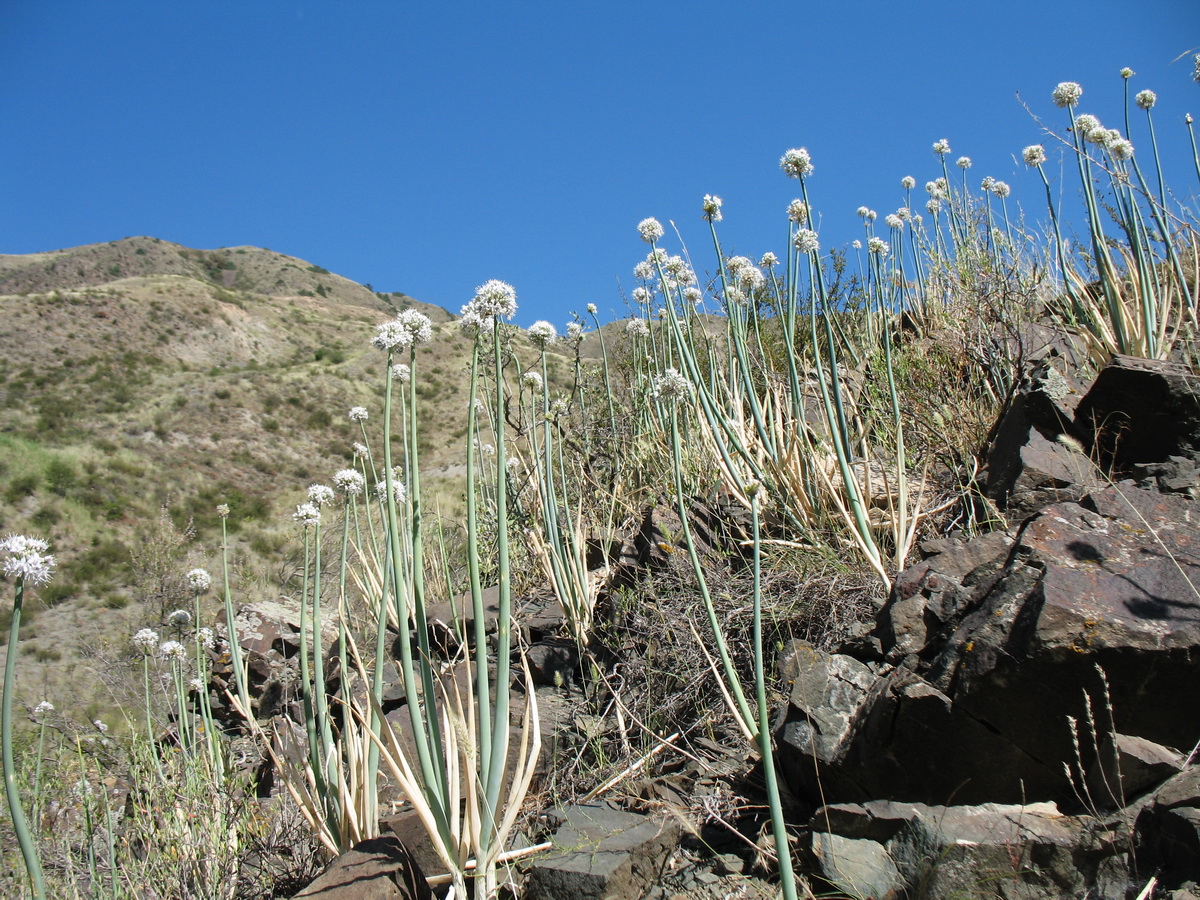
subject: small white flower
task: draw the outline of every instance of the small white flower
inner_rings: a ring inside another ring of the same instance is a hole
[[[642,239],[648,243],[653,243],[663,237],[665,230],[659,221],[652,217],[644,219],[638,224],[637,229]]]
[[[319,524],[320,520],[320,512],[317,506],[310,502],[306,502],[298,505],[293,516],[294,521],[304,527],[313,527]]]
[[[885,223],[890,229],[903,230],[904,222],[902,218],[895,214],[890,214],[885,217]]]
[[[792,178],[805,178],[815,170],[809,153],[805,148],[796,148],[787,150],[780,160],[780,166],[785,175]]]
[[[1001,199],[1007,198],[1011,193],[1011,187],[1005,182],[997,179],[992,186],[991,190],[994,195]]]
[[[543,387],[543,381],[540,374],[533,371],[528,371],[522,377],[522,383],[524,387],[533,392],[541,392]]]
[[[741,286],[749,292],[761,288],[765,285],[766,278],[763,272],[757,267],[752,264],[741,269],[738,275],[738,279]]]
[[[904,190],[910,190],[914,188],[916,183],[915,178],[911,176],[904,176],[901,181],[901,185]]]
[[[354,442],[352,447],[355,458],[359,458],[364,459],[369,458],[369,450],[365,445],[360,442]]]
[[[656,277],[656,270],[654,264],[648,260],[643,260],[636,264],[633,270],[634,277],[643,281],[648,281]]]
[[[46,700],[43,700],[36,705],[33,710],[33,715],[37,717],[42,717],[54,712],[55,708],[53,704]]]
[[[625,333],[630,336],[639,337],[648,337],[650,333],[649,326],[645,319],[635,317],[629,320],[625,328]]]
[[[586,308],[589,315],[596,315],[598,311],[596,304],[592,303],[588,303]]]
[[[1035,144],[1024,148],[1022,155],[1026,164],[1032,167],[1040,165],[1046,161],[1046,153],[1043,146],[1039,144]]]
[[[911,210],[907,207],[901,207],[896,212],[896,216],[902,220],[906,220],[910,219],[912,215]]]
[[[860,206],[857,210],[857,215],[865,220],[870,216],[871,210],[866,206]]]
[[[223,519],[227,518],[230,514],[230,508],[228,504],[220,504],[216,507],[216,511],[219,517]]]
[[[972,162],[971,157],[963,156],[958,158],[956,165],[961,169],[966,170],[972,166]]]
[[[868,252],[882,257],[886,257],[890,251],[888,243],[878,237],[871,237],[868,241]]]
[[[787,208],[787,216],[789,220],[797,224],[802,225],[807,224],[809,217],[809,209],[807,204],[801,199],[793,199],[789,204]]]
[[[738,287],[730,285],[725,289],[725,299],[727,304],[731,306],[741,306],[746,304],[747,300],[746,295]]]
[[[718,196],[706,194],[702,202],[703,217],[712,222],[718,222],[722,220],[721,208],[723,203],[722,199]]]
[[[181,661],[186,659],[186,649],[183,644],[177,641],[171,640],[161,644],[159,648],[159,655],[164,659]]]
[[[692,386],[689,380],[673,368],[667,368],[663,374],[654,378],[652,384],[652,394],[655,398],[670,401],[691,396]]]
[[[1126,139],[1122,138],[1114,141],[1109,145],[1108,149],[1113,158],[1122,161],[1126,161],[1132,158],[1134,154],[1134,148],[1131,142]]]
[[[1078,83],[1072,82],[1061,82],[1054,90],[1052,94],[1053,102],[1060,107],[1065,107],[1076,104],[1082,95],[1083,91],[1082,87]]]
[[[933,144],[933,152],[938,155],[943,157],[949,154],[951,149],[947,139],[940,139]]]
[[[365,407],[355,406],[350,409],[348,413],[348,418],[353,422],[360,422],[368,420],[368,411]]]
[[[485,318],[489,317],[510,318],[515,314],[517,307],[515,290],[512,285],[493,278],[477,288],[475,296],[470,305],[478,315]]]
[[[697,287],[686,287],[683,292],[683,297],[686,302],[695,304],[700,303],[703,299],[703,294]]]
[[[925,205],[928,212],[933,215],[937,215],[942,209],[942,201],[937,197],[930,197],[927,201]]]
[[[640,306],[648,305],[653,300],[653,291],[647,287],[641,286],[634,289],[631,293],[631,300]]]
[[[1135,100],[1138,106],[1142,109],[1147,111],[1153,108],[1157,99],[1156,93],[1150,90],[1143,90],[1136,95]]]
[[[334,490],[327,485],[319,484],[313,484],[308,488],[307,493],[308,501],[319,509],[334,502],[335,497]]]
[[[1125,67],[1120,70],[1120,74],[1122,78],[1127,80],[1132,77],[1135,73],[1130,67]]]
[[[990,192],[996,180],[991,176],[986,176],[981,183],[981,190],[985,192]]]
[[[745,267],[748,267],[753,265],[749,258],[744,256],[733,256],[728,258],[726,264],[729,271],[733,277],[737,277],[738,273]]]
[[[203,593],[209,590],[212,584],[212,578],[209,572],[202,568],[196,568],[189,571],[185,577],[192,590],[197,593]]]
[[[167,624],[171,627],[177,629],[182,629],[187,627],[191,624],[192,618],[191,613],[183,609],[177,609],[168,614],[167,619]]]
[[[494,317],[481,316],[473,304],[469,303],[461,307],[459,326],[466,333],[473,336],[494,331]]]
[[[199,644],[207,650],[212,650],[215,646],[215,634],[212,628],[204,627],[198,630],[196,634],[196,638]]]
[[[857,250],[861,250],[863,245],[861,240],[856,239],[852,241],[852,245],[853,249]]]
[[[411,380],[411,369],[409,365],[401,363],[399,364],[394,364],[391,369],[391,377],[400,383],[409,383]]]
[[[332,478],[334,489],[348,498],[360,495],[365,487],[365,479],[358,470],[348,468],[337,471]]]
[[[407,346],[411,341],[411,333],[397,321],[393,320],[377,326],[376,334],[372,341],[372,345],[381,350],[389,351],[401,346]]]
[[[153,652],[158,645],[159,639],[158,633],[148,628],[143,628],[133,636],[133,642],[143,653],[148,655]]]
[[[941,199],[943,197],[945,192],[939,180],[926,182],[925,189],[930,196]]]
[[[109,729],[107,725],[102,720],[97,719],[92,723],[97,730],[102,733],[107,733]]]
[[[428,316],[414,309],[405,309],[398,314],[397,319],[409,332],[411,336],[411,343],[421,344],[430,342],[433,336],[432,323]]]
[[[496,456],[496,450],[495,446],[489,443],[480,443],[477,439],[475,442],[475,449],[484,457],[490,458]]]
[[[189,682],[189,688],[193,691],[199,693],[205,692],[206,688],[205,682],[201,678],[197,677],[191,679]]]
[[[399,467],[394,467],[393,472],[393,484],[395,501],[399,504],[405,504],[407,497],[407,490],[404,482],[400,480],[400,472]],[[375,493],[378,500],[386,500],[387,494],[387,482],[384,480],[378,482],[375,486]]]
[[[761,257],[759,264],[762,268],[769,269],[779,264],[779,261],[776,254],[769,251]]]
[[[817,252],[819,249],[819,242],[817,233],[809,229],[798,229],[793,239],[794,246],[801,252]]]

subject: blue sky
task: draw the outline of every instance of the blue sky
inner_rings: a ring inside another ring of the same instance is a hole
[[[712,252],[699,204],[706,192],[723,197],[725,250],[753,256],[784,249],[787,205],[797,189],[777,168],[787,148],[806,146],[817,169],[809,184],[824,246],[846,244],[861,233],[854,209],[865,203],[884,215],[902,204],[901,176],[912,174],[920,186],[939,174],[930,145],[940,137],[974,160],[973,185],[986,174],[1006,180],[1033,220],[1045,218],[1044,193],[1018,154],[1042,135],[1016,95],[1057,128],[1065,115],[1049,101],[1056,83],[1073,79],[1086,89],[1080,109],[1122,128],[1120,67],[1136,70],[1132,88],[1157,90],[1156,127],[1168,157],[1168,181],[1189,197],[1198,189],[1182,122],[1185,111],[1200,118],[1200,86],[1191,80],[1192,54],[1200,50],[1200,15],[1194,0],[1010,0],[1004,3],[867,0],[835,2],[427,2],[232,0],[0,0],[0,253],[27,253],[144,234],[203,248],[251,244],[298,256],[381,290],[399,290],[456,311],[490,277],[516,285],[522,325],[544,317],[560,324],[589,302],[618,313],[644,249],[634,227],[646,215],[676,221],[699,269],[712,268]]]

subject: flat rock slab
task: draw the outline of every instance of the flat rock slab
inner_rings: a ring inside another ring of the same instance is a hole
[[[637,900],[658,877],[680,835],[678,822],[665,818],[653,818],[601,805],[580,805],[550,812],[548,817],[561,823],[553,837],[554,850],[529,865],[525,897],[529,900],[561,900],[565,898],[594,898],[598,900]]]

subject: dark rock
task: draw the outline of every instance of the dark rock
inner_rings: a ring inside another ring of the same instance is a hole
[[[433,895],[418,864],[395,836],[386,836],[363,841],[336,859],[324,873],[296,896],[297,900],[301,898],[319,898],[323,900],[432,900]]]
[[[556,849],[528,864],[525,896],[530,900],[561,900],[567,898],[606,900],[638,900],[651,883],[658,881],[671,851],[679,841],[679,825],[669,818],[656,819],[599,805],[582,805],[551,812],[550,818],[560,823],[552,839]]]
[[[1182,888],[1186,882],[1200,881],[1200,766],[1191,766],[1183,772],[1166,782],[1155,794],[1151,802],[1143,808],[1137,818],[1135,830],[1137,870],[1145,878],[1157,874],[1164,889]]]
[[[1117,355],[1099,374],[1076,411],[1075,421],[1090,448],[1094,448],[1103,466],[1126,472],[1132,465],[1166,461],[1172,456],[1192,457],[1200,447],[1200,378],[1184,365]]]
[[[579,649],[573,640],[561,638],[547,638],[532,644],[524,653],[535,683],[542,686],[567,687],[577,682],[580,663]]]

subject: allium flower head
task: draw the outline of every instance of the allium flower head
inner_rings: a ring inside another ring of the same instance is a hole
[[[1108,147],[1109,152],[1113,158],[1122,161],[1126,161],[1132,158],[1134,154],[1134,148],[1131,142],[1125,138],[1120,138],[1111,142]]]
[[[649,326],[645,319],[636,317],[629,320],[625,327],[625,331],[627,335],[635,337],[648,337],[650,333]]]
[[[411,334],[398,322],[394,320],[377,325],[376,334],[372,341],[372,345],[381,350],[388,351],[407,344],[411,342]]]
[[[369,415],[368,411],[365,407],[355,406],[350,409],[348,413],[348,418],[353,422],[359,422],[366,421]]]
[[[13,534],[0,541],[0,552],[8,555],[3,564],[3,571],[6,576],[38,585],[47,583],[51,578],[56,562],[54,557],[46,554],[49,546],[45,540],[29,536]]]
[[[158,651],[160,656],[164,659],[178,661],[182,661],[186,659],[186,649],[183,644],[177,641],[171,640],[161,644]]]
[[[985,192],[990,192],[996,180],[991,176],[986,176],[981,183],[981,189]]]
[[[991,190],[994,195],[1001,199],[1007,198],[1011,193],[1011,188],[1007,183],[1001,180],[996,180],[992,185]]]
[[[972,165],[971,157],[963,156],[958,158],[956,164],[959,168],[964,170],[970,168]]]
[[[576,341],[583,338],[583,327],[581,323],[573,321],[566,324],[566,339],[569,341]]]
[[[1062,82],[1057,85],[1052,94],[1053,102],[1060,107],[1066,107],[1076,104],[1082,96],[1083,90],[1079,84],[1074,82]]]
[[[690,396],[692,389],[692,385],[687,378],[673,368],[667,368],[663,374],[654,378],[652,384],[652,395],[657,399],[672,401]]]
[[[857,250],[861,250],[863,245],[861,239],[856,239],[852,241],[852,245],[853,249]]]
[[[593,303],[589,303],[586,308],[589,315],[596,315],[598,311],[597,305]]]
[[[890,251],[889,244],[879,237],[871,237],[868,241],[868,252],[882,257],[886,257]]]
[[[703,217],[712,222],[718,222],[722,220],[721,208],[723,203],[722,199],[718,196],[706,194],[703,199],[702,204]]]
[[[297,505],[293,518],[294,521],[303,527],[313,527],[319,524],[320,520],[320,512],[317,506],[310,502]]]
[[[355,497],[361,494],[365,486],[365,479],[357,470],[348,468],[337,471],[333,477],[333,483],[335,490],[347,497]]]
[[[732,276],[737,277],[740,270],[746,267],[754,265],[749,258],[744,256],[737,255],[729,257],[726,264],[729,271]]]
[[[397,320],[411,335],[411,343],[421,344],[429,342],[433,337],[432,323],[429,317],[415,309],[405,309],[398,314]]]
[[[308,501],[319,509],[334,502],[335,496],[333,489],[326,485],[320,484],[313,484],[308,488],[307,493]]]
[[[657,273],[654,263],[648,260],[643,260],[636,264],[633,270],[634,277],[643,281],[648,281],[654,279]]]
[[[33,710],[33,715],[40,718],[54,712],[55,708],[53,704],[46,700],[43,700],[36,705]]]
[[[885,217],[885,223],[890,229],[903,230],[904,222],[902,218],[895,214],[890,214]]]
[[[192,590],[196,593],[203,593],[207,591],[211,588],[212,582],[211,574],[206,570],[202,568],[196,568],[189,571],[185,576],[188,583]]]
[[[766,282],[766,278],[763,272],[756,266],[752,264],[741,269],[738,274],[738,279],[739,283],[745,290],[750,291],[762,288]]]
[[[158,633],[151,629],[147,628],[143,628],[136,633],[132,638],[133,642],[144,654],[148,655],[152,653],[158,645],[159,639]]]
[[[167,624],[171,627],[177,629],[182,629],[187,627],[191,624],[192,618],[191,613],[183,609],[177,609],[168,614],[167,619]]]
[[[475,296],[471,303],[476,313],[482,317],[510,318],[515,314],[517,307],[515,290],[512,285],[496,279],[492,279],[477,287]]]
[[[473,336],[489,332],[494,330],[494,321],[492,317],[481,316],[476,309],[473,304],[468,303],[461,308],[459,325],[462,331]]]
[[[762,268],[770,269],[779,264],[779,261],[776,255],[772,252],[768,251],[761,258],[759,264]]]
[[[534,371],[529,371],[524,374],[521,380],[524,387],[535,393],[541,392],[543,387],[543,381],[541,375]]]
[[[809,212],[808,205],[801,199],[793,199],[787,209],[787,215],[789,220],[797,224],[803,225],[807,223],[809,218]]]
[[[916,181],[914,177],[910,176],[904,176],[901,181],[902,190],[910,190],[915,187]]]
[[[947,155],[951,152],[951,149],[947,139],[940,139],[933,144],[933,152],[938,155],[943,157]]]
[[[400,478],[401,473],[399,467],[394,467],[393,472],[393,484],[395,501],[399,504],[405,504],[407,497],[407,490],[405,484]],[[384,480],[378,482],[375,486],[375,493],[378,500],[386,500],[387,494],[387,482]]]
[[[867,206],[860,206],[857,210],[857,215],[865,220],[868,218],[871,211]]]
[[[203,627],[196,632],[196,638],[199,644],[208,651],[214,649],[216,640],[213,628]]]
[[[1194,58],[1194,64],[1193,79],[1198,83],[1200,83],[1200,54],[1196,54]]]
[[[1028,146],[1022,151],[1022,155],[1026,164],[1032,167],[1040,165],[1045,162],[1047,157],[1043,146],[1038,144]]]
[[[1135,100],[1139,108],[1147,111],[1153,108],[1157,99],[1156,93],[1150,90],[1143,90],[1136,95]]]
[[[653,291],[649,288],[642,286],[634,289],[631,293],[631,299],[637,304],[641,306],[647,305],[652,302],[653,296]]]
[[[703,299],[703,294],[697,287],[686,287],[683,292],[683,297],[686,302],[695,304],[700,303]]]
[[[355,458],[365,459],[370,457],[369,448],[360,442],[354,442],[352,447]]]
[[[1074,118],[1073,126],[1077,133],[1086,138],[1094,131],[1102,130],[1102,126],[1099,120],[1096,116],[1089,114],[1082,114]]]
[[[793,239],[794,246],[801,252],[817,252],[819,249],[819,240],[816,232],[809,229],[798,229]]]
[[[941,198],[945,193],[939,180],[926,182],[925,189],[929,195],[936,198]]]
[[[780,160],[780,166],[785,175],[792,178],[804,178],[813,173],[814,169],[809,152],[804,148],[796,148],[787,150]]]
[[[223,519],[228,518],[230,512],[230,508],[228,504],[219,504],[216,508],[217,515]]]
[[[928,212],[933,215],[937,215],[942,209],[942,201],[937,197],[930,197],[927,201],[925,205]]]
[[[193,691],[199,693],[203,693],[206,689],[205,681],[198,677],[194,677],[189,682],[189,688]]]
[[[408,383],[411,379],[411,368],[406,364],[401,363],[392,365],[391,372],[391,377],[400,383]]]
[[[1132,77],[1135,73],[1130,67],[1125,67],[1120,70],[1120,74],[1122,78],[1127,80]]]
[[[651,217],[642,220],[638,225],[637,229],[642,239],[648,243],[653,243],[662,238],[665,233],[664,228],[658,220]]]

